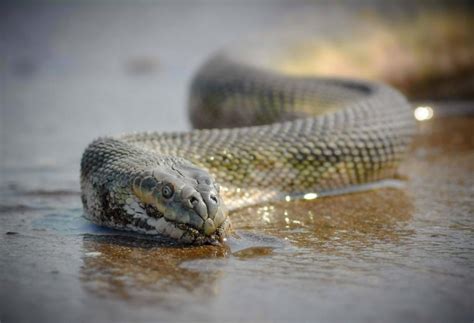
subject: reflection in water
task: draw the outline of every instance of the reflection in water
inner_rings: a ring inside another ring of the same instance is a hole
[[[86,289],[97,296],[123,299],[131,302],[161,304],[178,308],[184,302],[208,301],[219,291],[219,279],[228,274],[233,275],[235,270],[241,267],[235,261],[251,262],[255,265],[254,270],[261,270],[260,274],[275,274],[281,269],[286,270],[284,258],[312,250],[311,254],[339,255],[349,246],[348,252],[372,246],[378,243],[398,243],[403,236],[411,234],[410,230],[402,229],[411,216],[412,208],[411,201],[403,190],[388,188],[374,191],[302,201],[282,202],[264,206],[248,208],[231,214],[238,235],[229,240],[229,246],[182,247],[159,244],[149,238],[132,235],[86,235],[83,240],[84,264],[81,270],[81,279]],[[262,257],[270,257],[268,262],[283,256],[280,268],[259,267],[259,263],[263,264]],[[303,257],[301,261],[313,261],[311,257]],[[226,266],[230,260],[231,266]]]
[[[392,188],[386,188],[372,191],[309,200],[274,203],[270,205],[249,208],[236,212],[232,216],[234,226],[242,229],[255,231],[282,238],[300,248],[305,248],[315,249],[322,252],[329,253],[341,244],[355,248],[368,246],[381,241],[396,242],[403,236],[412,232],[403,228],[411,216],[413,208],[411,200],[404,190]]]
[[[303,197],[303,199],[308,200],[312,200],[318,197],[318,194],[316,193],[306,193]]]
[[[84,264],[81,270],[81,279],[85,284],[86,289],[99,296],[125,299],[129,301],[148,302],[166,302],[178,306],[177,300],[187,294],[202,296],[197,299],[205,300],[216,293],[218,280],[221,274],[220,270],[214,270],[202,272],[184,268],[180,266],[183,262],[198,259],[213,259],[226,257],[228,253],[228,248],[213,246],[191,247],[166,246],[144,237],[123,235],[111,236],[86,235],[83,240],[84,258]]]
[[[419,165],[426,166],[425,162],[428,155],[434,157],[438,160],[445,159],[449,163],[453,165],[458,165],[459,161],[454,160],[455,157],[466,157],[472,155],[472,151],[474,147],[474,138],[472,130],[474,118],[459,116],[437,118],[437,115],[430,119],[419,123],[419,135],[414,142],[412,155],[414,158],[408,159],[405,165],[411,166],[406,168],[406,172],[413,174],[418,174],[418,170],[414,171],[409,168],[415,165]],[[458,176],[464,176],[459,170]],[[444,171],[438,175],[443,175]],[[431,163],[427,166],[433,166]],[[449,152],[450,154],[444,154]],[[427,169],[430,167],[424,167]]]

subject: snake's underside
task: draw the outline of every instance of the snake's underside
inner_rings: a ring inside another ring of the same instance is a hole
[[[397,91],[381,83],[356,80],[290,76],[242,62],[227,54],[222,53],[213,57],[200,69],[192,83],[190,99],[190,114],[194,126],[202,129],[184,133],[141,133],[96,139],[85,151],[81,163],[81,180],[82,198],[86,216],[95,223],[121,229],[166,236],[184,243],[212,243],[225,237],[230,230],[228,210],[290,196],[300,196],[309,192],[317,194],[392,178],[410,143],[415,127],[411,109],[405,98]]]

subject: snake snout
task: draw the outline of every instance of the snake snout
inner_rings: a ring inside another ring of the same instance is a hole
[[[214,219],[218,211],[219,207],[219,199],[217,195],[213,192],[208,191],[200,193],[197,191],[190,188],[182,189],[182,200],[185,206],[189,208],[194,210],[205,221],[208,217]]]
[[[215,232],[225,219],[224,211],[220,209],[221,204],[218,195],[212,190],[203,190],[200,192],[194,188],[190,187],[185,187],[181,193],[181,199],[184,206],[194,211],[203,221],[201,229],[203,230],[205,234],[211,234]]]
[[[218,211],[219,207],[219,201],[217,195],[211,192],[206,192],[201,194],[205,203],[207,207],[207,211],[209,218],[214,219]]]

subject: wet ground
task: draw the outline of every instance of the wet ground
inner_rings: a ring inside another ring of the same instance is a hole
[[[78,187],[79,158],[85,145],[97,135],[140,130],[188,130],[185,106],[187,82],[198,65],[212,51],[228,42],[244,38],[257,29],[263,33],[281,26],[282,11],[287,24],[293,24],[298,17],[316,17],[324,27],[347,14],[332,10],[308,12],[311,7],[220,5],[217,14],[207,5],[152,5],[111,7],[103,4],[99,6],[29,5],[7,9],[7,19],[1,19],[2,30],[8,30],[2,74],[0,222],[0,321],[253,321],[422,321],[427,322],[472,321],[474,317],[474,175],[474,123],[472,103],[464,103],[462,109],[449,109],[457,104],[436,105],[433,119],[419,123],[419,135],[407,160],[400,170],[405,186],[299,202],[284,202],[245,209],[231,215],[238,235],[224,247],[211,246],[186,248],[164,245],[145,237],[124,234],[94,226],[83,219]],[[219,28],[224,17],[227,23],[225,30]],[[464,110],[464,115],[449,112]]]

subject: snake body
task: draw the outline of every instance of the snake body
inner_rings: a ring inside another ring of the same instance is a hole
[[[412,111],[405,97],[394,89],[382,83],[338,78],[295,77],[259,67],[235,58],[231,54],[219,53],[207,61],[200,69],[192,82],[189,106],[192,124],[201,130],[178,133],[142,133],[100,138],[91,143],[84,152],[81,164],[81,190],[86,217],[96,223],[116,228],[166,236],[185,243],[212,243],[223,239],[231,231],[228,210],[289,196],[299,196],[309,192],[317,194],[393,177],[410,143],[415,127]]]

